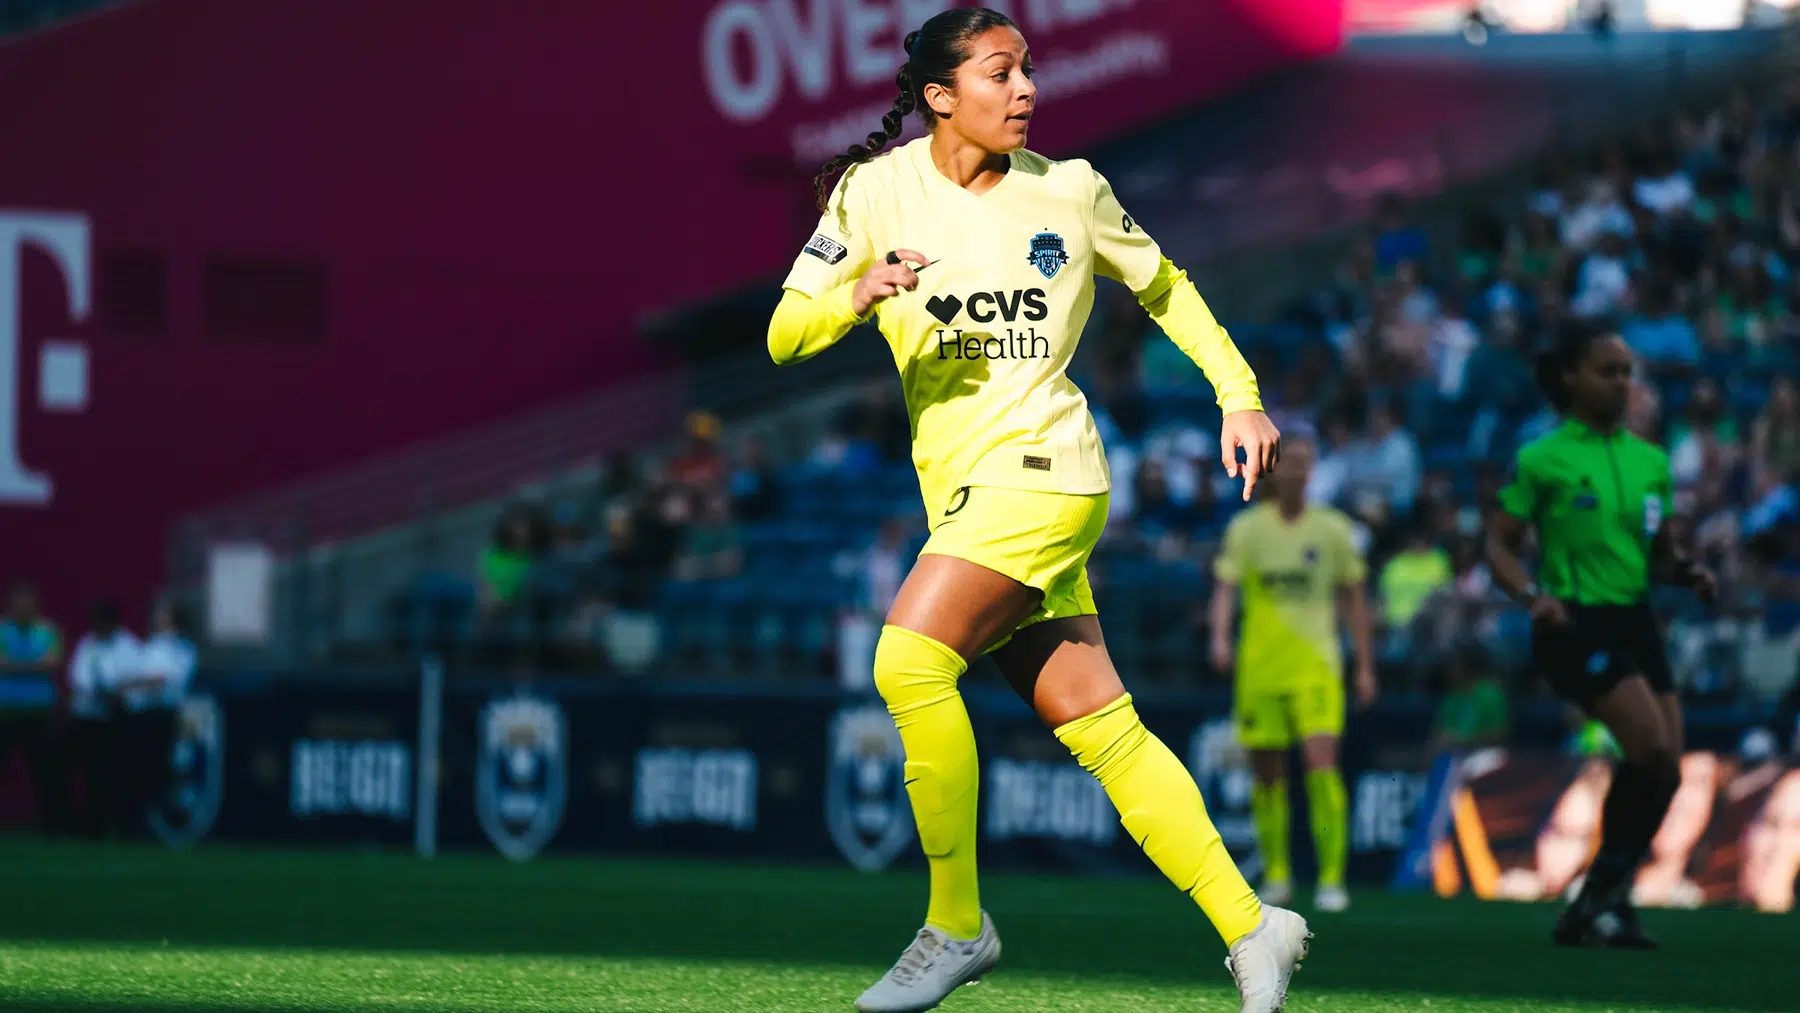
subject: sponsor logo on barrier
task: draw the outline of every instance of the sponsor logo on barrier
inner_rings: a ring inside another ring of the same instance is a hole
[[[1210,814],[1228,848],[1238,854],[1256,849],[1255,826],[1250,810],[1252,778],[1243,749],[1238,744],[1235,731],[1229,717],[1201,723],[1191,734],[1189,745],[1189,767],[1203,793]]]
[[[176,718],[176,729],[170,757],[171,773],[169,789],[162,805],[152,804],[147,814],[149,826],[158,839],[172,847],[188,847],[203,839],[212,829],[219,813],[223,796],[224,744],[223,711],[211,695],[197,695],[184,700]]]
[[[290,813],[300,819],[322,816],[350,815],[405,820],[411,816],[411,750],[404,742],[375,740],[356,741],[299,739],[292,743],[290,773]]]
[[[892,862],[914,839],[914,825],[905,784],[904,750],[890,714],[880,703],[841,710],[833,719],[829,730],[828,761],[830,765],[826,775],[826,823],[835,846],[854,867],[864,871],[878,871]]]
[[[725,827],[745,833],[756,829],[759,767],[756,755],[744,749],[648,748],[636,754],[633,808],[634,823],[642,829],[665,825],[694,824]]]
[[[1397,850],[1406,846],[1411,822],[1425,793],[1427,777],[1417,772],[1376,770],[1364,772],[1357,778],[1351,804],[1352,830],[1351,847],[1357,853]]]
[[[508,859],[523,860],[533,857],[554,838],[562,823],[568,791],[566,722],[561,707],[554,701],[523,695],[493,700],[482,710],[478,722],[479,748],[475,780],[475,803],[480,824],[489,841]]]
[[[84,413],[88,403],[88,349],[84,343],[66,340],[42,341],[37,362],[28,364],[22,354],[21,254],[28,245],[47,254],[67,285],[69,318],[78,323],[88,316],[92,300],[89,221],[80,214],[40,212],[0,212],[0,503],[46,506],[52,502],[54,488],[51,475],[28,469],[20,454],[20,424],[25,378],[35,366],[37,408],[45,412]]]
[[[1001,759],[994,760],[988,767],[987,804],[987,834],[994,840],[1037,838],[1106,846],[1114,842],[1119,828],[1119,817],[1101,785],[1077,764]]]

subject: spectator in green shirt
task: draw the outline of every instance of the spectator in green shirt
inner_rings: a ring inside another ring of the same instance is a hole
[[[506,611],[518,603],[526,577],[541,552],[546,539],[543,527],[529,508],[520,506],[509,509],[496,527],[492,543],[484,549],[478,561],[478,590],[484,611],[491,615]]]
[[[1476,649],[1466,648],[1451,654],[1444,669],[1444,692],[1437,705],[1433,728],[1433,752],[1499,745],[1506,741],[1509,729],[1510,710],[1505,690],[1501,683],[1482,663],[1482,657]]]
[[[1385,618],[1391,629],[1409,625],[1433,592],[1451,582],[1453,574],[1449,556],[1443,549],[1432,542],[1429,533],[1420,526],[1410,529],[1405,546],[1382,569],[1379,582]]]

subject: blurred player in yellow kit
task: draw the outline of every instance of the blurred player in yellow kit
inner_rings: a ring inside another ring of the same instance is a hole
[[[1289,857],[1288,753],[1298,744],[1304,757],[1310,820],[1320,870],[1314,904],[1320,911],[1340,912],[1349,906],[1344,882],[1349,830],[1347,794],[1339,768],[1338,747],[1345,723],[1345,694],[1338,624],[1339,599],[1353,639],[1357,664],[1354,686],[1359,706],[1368,706],[1377,693],[1364,582],[1367,568],[1355,546],[1350,520],[1330,507],[1307,504],[1305,492],[1315,451],[1310,437],[1288,436],[1280,470],[1264,486],[1270,493],[1232,520],[1214,568],[1216,581],[1212,604],[1212,657],[1217,671],[1233,671],[1232,625],[1237,597],[1243,596],[1243,627],[1235,659],[1235,726],[1240,743],[1249,751],[1254,780],[1252,810],[1266,869],[1261,895],[1268,904],[1288,904],[1292,891]]]
[[[1161,871],[1196,902],[1223,938],[1245,1013],[1278,1012],[1309,935],[1303,917],[1260,902],[1236,868],[1183,762],[1143,725],[1105,648],[1085,566],[1105,525],[1110,479],[1094,420],[1066,371],[1093,304],[1096,274],[1121,281],[1212,382],[1223,410],[1221,461],[1250,487],[1278,458],[1278,434],[1262,410],[1254,375],[1191,283],[1123,209],[1106,180],[1083,160],[1049,160],[1023,147],[1037,105],[1031,54],[1014,22],[992,9],[959,8],[940,12],[905,39],[898,98],[877,132],[826,167],[816,184],[822,218],[793,265],[768,330],[769,351],[778,364],[803,360],[830,347],[863,321],[875,318],[898,367],[913,430],[913,456],[932,533],[887,615],[875,654],[873,674],[905,749],[905,781],[931,877],[925,923],[896,963],[855,1002],[863,1013],[910,1013],[931,1008],[999,962],[1000,935],[980,904],[976,859],[979,772],[973,729],[957,685],[972,659],[989,654],[1010,684],[1106,791],[1127,830]],[[915,112],[924,119],[928,136],[883,153]]]

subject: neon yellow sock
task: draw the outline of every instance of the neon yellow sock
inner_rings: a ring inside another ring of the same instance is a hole
[[[1344,884],[1348,842],[1348,806],[1346,789],[1339,771],[1334,768],[1308,770],[1306,774],[1310,821],[1319,865],[1319,884],[1325,886],[1340,886]]]
[[[1261,904],[1235,865],[1208,814],[1192,776],[1175,755],[1144,727],[1127,694],[1095,713],[1056,728],[1055,734],[1071,751],[1082,766],[1096,777],[1121,815],[1121,822],[1147,855],[1174,884],[1194,898],[1228,946],[1257,927],[1261,920]]]
[[[976,857],[979,764],[972,726],[956,684],[968,665],[955,651],[937,641],[906,629],[885,625],[875,651],[874,680],[894,719],[906,754],[905,780],[930,874],[930,898],[926,922],[954,938],[973,939],[981,933],[981,916]]]
[[[1285,883],[1291,880],[1289,853],[1289,804],[1286,781],[1282,779],[1269,784],[1255,783],[1252,788],[1252,812],[1259,845],[1265,863],[1265,877],[1267,881]]]

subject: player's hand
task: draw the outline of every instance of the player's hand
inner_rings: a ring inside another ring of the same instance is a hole
[[[1685,583],[1699,598],[1704,603],[1709,605],[1717,602],[1719,591],[1717,577],[1704,566],[1694,564],[1689,566],[1685,574]]]
[[[1379,694],[1379,688],[1373,663],[1359,661],[1353,683],[1353,688],[1358,709],[1365,710],[1372,706]]]
[[[1229,641],[1221,640],[1214,640],[1211,645],[1210,657],[1215,673],[1222,675],[1228,675],[1232,670],[1234,661],[1232,645]]]
[[[876,304],[899,293],[916,289],[919,279],[912,264],[923,265],[929,263],[928,258],[915,251],[899,248],[868,269],[856,283],[852,293],[852,309],[859,317],[866,316]]]
[[[1262,411],[1239,411],[1225,416],[1221,431],[1221,454],[1227,475],[1235,479],[1241,475],[1245,480],[1243,500],[1249,502],[1258,479],[1274,470],[1280,455],[1280,433]],[[1237,449],[1244,448],[1246,460],[1241,466],[1237,460]]]
[[[1533,624],[1541,624],[1553,627],[1567,627],[1571,622],[1566,608],[1561,601],[1548,595],[1541,594],[1531,602],[1529,609]]]

